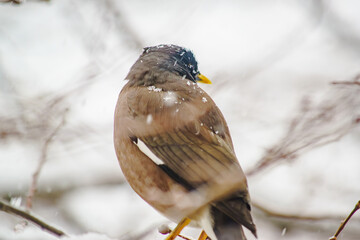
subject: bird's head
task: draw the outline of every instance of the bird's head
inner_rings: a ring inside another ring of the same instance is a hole
[[[184,79],[190,80],[194,82],[199,82],[208,84],[212,84],[210,80],[199,72],[198,68],[198,64],[195,58],[193,53],[189,50],[185,48],[179,46],[167,44],[162,44],[156,46],[148,47],[144,48],[143,52],[132,68],[132,69],[136,68],[148,74],[150,73],[150,77],[152,77],[151,73],[153,69],[154,70],[159,73],[169,72],[176,75],[180,76]]]

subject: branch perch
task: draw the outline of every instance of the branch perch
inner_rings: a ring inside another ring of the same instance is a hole
[[[336,220],[340,219],[340,218],[333,216],[328,215],[318,216],[300,215],[283,213],[277,212],[273,210],[267,208],[261,205],[254,202],[253,201],[251,205],[265,214],[272,217],[287,219],[291,220],[310,221],[315,221],[332,220]]]
[[[360,87],[360,74],[356,75],[351,81],[335,81],[331,83],[334,85],[340,85],[338,84],[342,85],[340,84],[345,85],[359,85]]]
[[[59,124],[50,134],[45,140],[43,144],[40,159],[37,167],[32,177],[32,181],[27,197],[26,202],[26,206],[27,210],[31,209],[32,207],[32,200],[36,192],[37,188],[37,184],[40,173],[47,159],[48,148],[56,134],[58,133],[61,128],[65,123],[65,116],[66,110],[61,121]]]
[[[170,234],[173,230],[170,229],[169,226],[165,225],[163,225],[158,229],[159,233],[160,233],[164,235]],[[183,235],[180,234],[177,236],[185,240],[191,240],[191,239]]]
[[[47,231],[59,237],[62,236],[66,236],[66,234],[62,231],[48,224],[36,217],[27,212],[16,208],[0,200],[0,210],[10,214],[12,214],[27,220],[30,222],[31,222],[36,225],[42,229]]]
[[[246,172],[247,177],[257,174],[267,168],[281,161],[290,161],[297,158],[301,154],[306,151],[334,142],[338,141],[360,123],[360,118],[357,114],[360,110],[360,88],[351,86],[360,82],[356,81],[357,77],[352,82],[339,82],[333,83],[334,88],[325,97],[322,101],[317,104],[312,104],[306,97],[302,102],[299,113],[293,118],[284,137],[276,144],[269,148],[255,166]]]
[[[352,211],[344,221],[342,221],[338,229],[334,235],[334,236],[329,239],[330,240],[337,240],[337,238],[344,228],[348,222],[355,213],[356,211],[360,209],[360,200],[359,200]]]

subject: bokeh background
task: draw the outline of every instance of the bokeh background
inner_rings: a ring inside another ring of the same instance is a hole
[[[360,127],[360,86],[356,84],[331,84],[340,81],[352,81],[360,72],[360,2],[355,0],[333,1],[319,0],[194,1],[61,0],[39,1],[30,0],[19,3],[0,1],[0,199],[23,209],[36,171],[41,164],[31,213],[56,226],[70,235],[69,239],[164,239],[157,229],[162,224],[174,225],[141,200],[128,186],[117,163],[112,141],[114,107],[128,71],[141,52],[143,47],[165,43],[177,44],[193,50],[199,63],[200,71],[213,81],[212,85],[202,86],[212,97],[225,115],[231,131],[238,158],[245,172],[250,173],[248,179],[259,239],[327,239],[334,234],[342,218],[346,217],[360,197]],[[0,239],[58,239],[32,225],[24,227],[20,218],[0,211]],[[353,240],[360,239],[360,216],[359,212],[349,223],[339,239]],[[272,155],[275,162],[260,170],[258,163]],[[200,230],[188,228],[183,234],[195,239]],[[247,232],[248,239],[255,239]]]

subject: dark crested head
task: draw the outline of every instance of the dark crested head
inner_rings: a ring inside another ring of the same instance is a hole
[[[192,81],[196,82],[197,76],[200,73],[198,69],[198,65],[196,60],[192,52],[185,48],[179,46],[167,44],[157,45],[158,46],[149,47],[145,47],[141,57],[146,57],[147,55],[151,55],[155,53],[159,56],[157,64],[159,68],[162,68],[171,72],[176,73],[181,76]]]
[[[180,78],[173,76],[175,75],[188,80],[201,83],[211,84],[211,81],[199,72],[197,62],[193,54],[190,50],[179,46],[167,44],[168,45],[160,45],[144,48],[143,52],[131,68],[126,78],[128,81],[129,79],[131,85],[142,86],[150,86],[159,83],[164,83],[173,80],[177,80]]]

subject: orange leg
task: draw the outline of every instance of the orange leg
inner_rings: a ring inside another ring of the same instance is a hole
[[[207,235],[204,230],[203,230],[200,235],[198,239],[199,240],[206,240],[208,236]]]
[[[180,233],[183,229],[183,228],[189,224],[191,220],[189,218],[185,218],[181,220],[173,231],[169,234],[165,240],[174,240]]]

